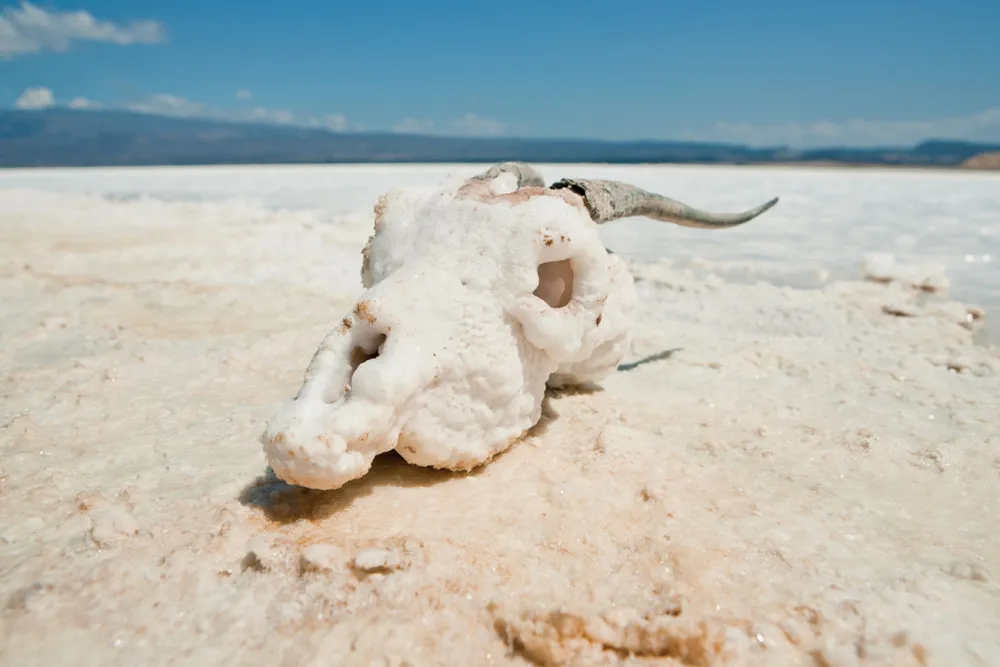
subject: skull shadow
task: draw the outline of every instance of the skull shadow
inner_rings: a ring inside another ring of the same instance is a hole
[[[488,466],[484,464],[468,472],[454,472],[409,464],[394,450],[376,457],[368,474],[336,490],[322,491],[286,483],[278,478],[269,468],[241,491],[239,498],[241,504],[259,509],[269,520],[284,524],[300,520],[319,521],[335,515],[349,508],[357,500],[373,493],[381,486],[409,487],[429,487],[456,479],[484,474]],[[594,382],[547,390],[542,406],[542,414],[538,423],[525,434],[525,438],[542,436],[559,416],[553,406],[553,401],[565,396],[603,392],[603,388]],[[618,372],[627,372],[644,365],[671,358],[680,348],[673,348],[656,353],[635,361],[619,365]],[[514,447],[502,451],[491,461],[492,465],[503,459]]]
[[[454,472],[413,465],[406,461],[393,449],[376,457],[369,472],[363,477],[348,483],[339,489],[327,491],[311,489],[287,483],[278,478],[270,468],[241,490],[238,499],[241,504],[258,509],[271,521],[283,524],[301,520],[318,521],[326,519],[350,508],[355,501],[370,495],[382,486],[411,487],[428,487],[454,480],[484,474],[488,466],[483,464],[468,472]],[[543,436],[553,421],[559,416],[552,406],[552,399],[567,393],[551,391],[543,399],[541,419],[521,439]],[[491,460],[494,465],[517,446],[504,450]]]

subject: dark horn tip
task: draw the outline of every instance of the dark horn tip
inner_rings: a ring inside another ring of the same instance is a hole
[[[550,185],[549,189],[555,190],[562,189],[569,189],[576,194],[582,196],[586,194],[584,188],[578,184],[568,179],[562,179]]]

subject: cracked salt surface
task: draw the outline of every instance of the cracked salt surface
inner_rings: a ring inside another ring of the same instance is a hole
[[[705,207],[735,209],[776,193],[783,203],[746,227],[714,233],[625,219],[601,231],[612,249],[632,259],[644,308],[638,314],[632,353],[600,390],[555,393],[537,432],[485,467],[461,476],[409,466],[393,455],[380,457],[367,477],[330,494],[291,487],[267,474],[257,438],[274,409],[295,391],[312,351],[360,292],[360,250],[369,233],[374,196],[391,187],[474,173],[476,166],[404,166],[0,171],[0,427],[0,665],[217,664],[620,664],[668,664],[785,665],[1000,665],[1000,356],[995,348],[973,343],[982,322],[971,307],[996,303],[1000,262],[965,262],[965,254],[999,256],[991,215],[1000,208],[996,176],[940,172],[541,165],[545,177],[619,177]],[[905,281],[861,282],[863,257],[886,251],[904,267],[941,261],[961,303],[916,290]],[[827,270],[808,290],[754,281],[748,266],[770,281]],[[673,261],[641,263],[647,246]],[[726,267],[745,272],[739,282],[720,276]]]

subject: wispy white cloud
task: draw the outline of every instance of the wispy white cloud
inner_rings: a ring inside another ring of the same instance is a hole
[[[720,122],[707,131],[685,133],[683,139],[745,143],[752,146],[774,146],[785,145],[798,148],[829,146],[906,146],[931,138],[937,138],[989,142],[1000,142],[1000,106],[976,114],[925,120],[900,120],[878,121],[855,119],[844,122],[820,121],[809,123],[793,123],[762,125]]]
[[[24,110],[38,110],[50,108],[58,104],[53,90],[47,87],[41,86],[29,88],[23,91],[14,104],[16,108]],[[66,106],[73,109],[96,109],[101,108],[102,104],[85,97],[74,97]]]
[[[19,109],[32,110],[49,108],[55,105],[55,98],[52,90],[46,87],[35,87],[26,89],[15,101],[15,107]]]
[[[249,100],[252,96],[252,91],[245,89],[240,89],[236,91],[236,98],[243,100]]]
[[[419,134],[438,134],[442,135],[453,134],[472,136],[494,136],[503,134],[506,129],[504,125],[498,121],[482,117],[472,113],[467,113],[461,117],[452,121],[444,128],[439,128],[434,121],[427,119],[421,119],[409,117],[404,119],[391,128],[395,133]]]
[[[75,109],[97,109],[102,107],[100,103],[85,97],[76,97],[69,102],[68,107]]]
[[[108,43],[123,46],[138,44],[154,44],[166,41],[166,30],[160,22],[150,20],[133,22],[125,25],[98,19],[87,11],[49,11],[24,0],[19,8],[7,7],[0,14],[0,59],[9,60],[20,55],[38,53],[46,51],[67,52],[75,42],[91,42]]]
[[[296,117],[293,112],[285,110],[278,110],[261,107],[254,107],[250,113],[250,119],[269,123],[285,125],[296,124]],[[238,120],[242,115],[238,112],[220,112],[224,116],[231,116]]]
[[[994,107],[975,114],[926,120],[878,121],[858,119],[843,122],[823,121],[808,123],[761,124],[720,122],[705,130],[685,133],[673,138],[697,141],[728,142],[757,146],[788,146],[792,148],[810,148],[828,146],[907,146],[932,138],[1000,143],[1000,107]],[[321,115],[296,113],[292,111],[259,106],[230,109],[219,108],[172,94],[161,93],[112,107],[153,114],[243,122],[258,122],[325,129],[334,132],[362,131],[364,127],[340,113]],[[441,126],[429,119],[406,117],[390,129],[397,133],[434,135],[495,136],[509,133],[512,129],[503,123],[471,113],[467,113]],[[26,89],[16,100],[14,105],[20,109],[46,109],[58,104],[53,91],[45,86]],[[76,97],[64,105],[76,109],[106,108],[101,103],[85,97]],[[237,98],[248,99],[251,91],[240,88]]]
[[[171,94],[155,94],[127,104],[124,108],[136,112],[190,118],[203,118],[226,121],[249,122],[321,128],[337,132],[360,130],[361,126],[351,122],[345,114],[328,114],[323,116],[301,115],[289,110],[256,106],[250,109],[229,109],[219,108]]]
[[[433,132],[435,125],[433,121],[427,119],[405,118],[392,127],[393,132],[407,134],[424,134]]]
[[[250,109],[222,109],[172,94],[161,93],[151,95],[126,105],[127,109],[136,112],[181,117],[190,117],[249,122],[260,122],[283,125],[307,124],[305,120],[299,118],[291,111],[257,106]]]
[[[323,117],[323,124],[326,129],[336,132],[343,132],[350,129],[350,124],[346,115],[340,114],[328,114]]]
[[[126,105],[127,109],[135,112],[184,117],[190,117],[210,115],[209,110],[204,104],[190,101],[185,98],[170,94],[155,94]]]
[[[495,136],[503,133],[505,129],[503,124],[495,120],[479,116],[473,113],[467,113],[460,118],[452,122],[451,126],[457,133],[466,135],[479,136]]]
[[[300,122],[297,118],[296,123],[311,128],[320,128],[335,132],[359,131],[363,129],[362,125],[352,122],[345,114],[328,114],[323,116],[309,116]]]

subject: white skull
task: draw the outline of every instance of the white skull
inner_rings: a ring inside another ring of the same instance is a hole
[[[334,489],[367,473],[376,455],[394,449],[410,463],[451,470],[468,470],[485,463],[519,439],[540,419],[545,387],[597,381],[616,369],[627,348],[636,302],[632,278],[623,262],[605,249],[597,234],[597,224],[634,214],[699,227],[730,227],[756,217],[778,200],[741,214],[714,215],[618,182],[565,180],[547,188],[535,170],[513,162],[495,166],[458,187],[396,189],[383,196],[375,207],[375,232],[363,251],[362,280],[366,289],[350,314],[322,341],[309,366],[299,394],[270,421],[262,440],[269,464],[277,476],[290,483],[318,489]]]

